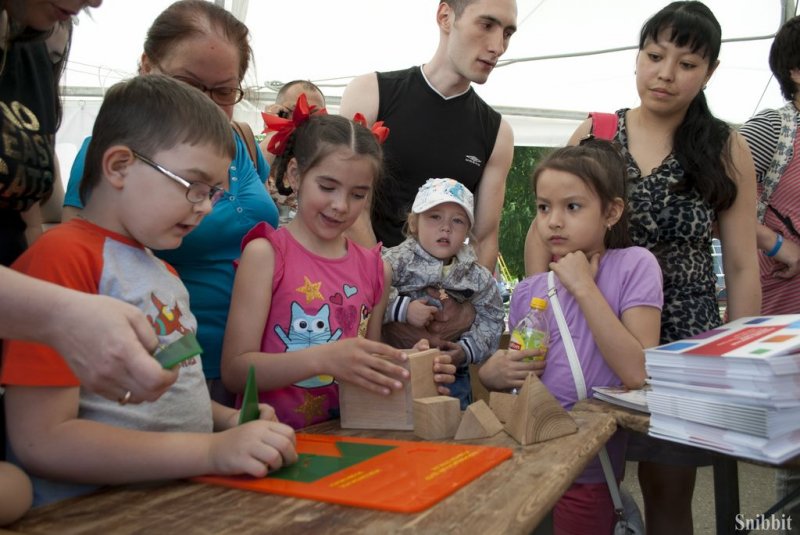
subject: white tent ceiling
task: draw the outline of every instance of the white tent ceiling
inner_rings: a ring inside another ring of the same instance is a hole
[[[640,24],[668,0],[518,0],[518,30],[503,58],[504,62],[477,91],[508,118],[514,128],[516,144],[547,146],[563,144],[586,111],[608,111],[637,104],[634,80],[634,64]],[[245,20],[251,31],[255,62],[244,82],[258,96],[237,108],[237,117],[250,121],[257,132],[263,127],[258,112],[281,83],[298,78],[310,79],[322,86],[335,112],[341,91],[352,76],[375,70],[390,70],[423,63],[431,57],[439,39],[435,20],[436,0],[290,0],[227,0],[226,7]],[[62,165],[67,165],[80,140],[90,131],[99,98],[93,98],[115,82],[135,74],[146,28],[170,0],[143,0],[134,3],[121,0],[106,0],[101,8],[82,15],[75,33],[66,79],[70,96],[58,142]],[[795,2],[784,0],[705,0],[722,24],[724,43],[720,56],[721,64],[707,90],[710,106],[719,117],[738,124],[763,107],[778,107],[783,102],[766,63],[771,37],[781,24],[782,6],[787,3],[793,15]],[[608,53],[595,52],[626,47],[634,48]],[[562,57],[574,53],[593,53],[575,57]]]

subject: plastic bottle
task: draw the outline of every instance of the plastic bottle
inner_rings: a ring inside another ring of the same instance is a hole
[[[511,334],[508,348],[514,350],[529,349],[543,349],[546,353],[549,343],[550,333],[545,311],[547,307],[547,302],[543,299],[535,297],[530,300],[530,309],[514,328]],[[526,360],[545,360],[545,354],[524,359]]]

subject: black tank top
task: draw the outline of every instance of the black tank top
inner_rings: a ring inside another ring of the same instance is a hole
[[[501,116],[480,98],[471,87],[466,93],[447,100],[432,89],[422,75],[420,66],[404,70],[377,74],[380,101],[377,119],[383,121],[391,131],[384,146],[384,156],[386,175],[377,190],[373,209],[372,222],[378,240],[389,248],[403,241],[402,229],[418,189],[429,178],[453,178],[461,182],[477,196],[477,190],[486,165],[493,151],[499,128]]]

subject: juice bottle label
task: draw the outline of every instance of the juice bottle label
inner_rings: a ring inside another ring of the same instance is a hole
[[[515,329],[511,334],[508,347],[512,350],[531,349],[542,349],[546,350],[547,346],[545,338],[545,333],[537,330],[531,330],[523,331]],[[545,360],[545,355],[540,355],[535,357],[527,357],[523,360],[529,361],[534,360]]]

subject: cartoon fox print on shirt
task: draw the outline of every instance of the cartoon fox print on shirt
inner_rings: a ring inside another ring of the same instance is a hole
[[[274,329],[276,333],[286,346],[286,353],[338,340],[342,334],[342,329],[338,328],[335,332],[331,333],[329,318],[330,314],[330,308],[326,303],[317,312],[312,314],[303,309],[301,305],[295,301],[291,305],[291,314],[289,327],[286,333],[280,325],[275,325]],[[333,377],[328,375],[320,375],[294,384],[304,388],[311,388],[325,386],[333,382]]]
[[[171,307],[159,300],[154,293],[151,293],[151,300],[158,312],[156,316],[147,315],[148,320],[153,327],[157,335],[162,336],[166,336],[176,331],[183,335],[187,334],[189,331],[181,324],[180,320],[182,313],[177,304],[173,307]]]

